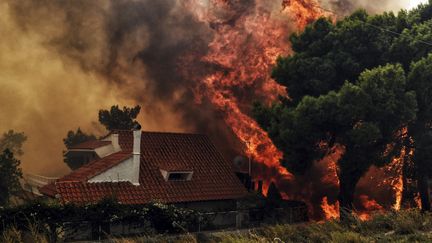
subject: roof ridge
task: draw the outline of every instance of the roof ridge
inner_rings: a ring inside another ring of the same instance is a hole
[[[179,135],[198,136],[209,138],[209,136],[203,133],[184,132],[177,132],[153,131],[149,131],[141,130],[142,132],[142,134],[160,134]],[[96,139],[100,141],[107,138],[108,137],[112,134],[115,133],[126,132],[130,133],[134,132],[132,130],[122,129],[117,129],[110,131],[105,135],[98,138]]]

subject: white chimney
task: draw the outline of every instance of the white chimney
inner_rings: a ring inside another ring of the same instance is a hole
[[[139,129],[133,131],[133,162],[132,169],[133,171],[131,181],[134,185],[139,185],[139,180],[140,162],[140,154],[141,156],[140,149],[141,137],[142,131]]]
[[[111,142],[114,148],[114,151],[117,152],[121,150],[120,146],[119,145],[119,134],[117,133],[113,133],[111,136]]]

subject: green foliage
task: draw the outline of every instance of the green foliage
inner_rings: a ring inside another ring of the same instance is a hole
[[[66,138],[63,139],[63,142],[67,149],[75,145],[88,141],[94,140],[97,138],[92,134],[87,134],[83,132],[79,127],[75,132],[73,131],[68,131]],[[82,158],[73,158],[65,154],[65,151],[63,151],[63,159],[66,164],[73,170],[77,169],[86,163]]]
[[[413,160],[417,166],[419,188],[424,203],[429,201],[426,191],[420,188],[426,188],[425,171],[429,170],[432,159],[432,106],[432,81],[432,57],[427,57],[432,50],[432,1],[411,11],[401,11],[396,15],[390,12],[372,16],[368,15],[364,10],[360,10],[334,24],[329,20],[322,18],[307,26],[302,33],[292,35],[290,39],[295,54],[287,57],[279,57],[271,76],[280,84],[286,87],[289,97],[282,97],[281,102],[270,107],[259,104],[254,105],[254,115],[257,121],[269,134],[274,143],[283,153],[283,165],[296,174],[303,173],[312,166],[313,161],[321,159],[337,145],[343,148],[344,152],[338,163],[339,168],[340,190],[339,198],[342,208],[350,206],[357,181],[368,169],[371,165],[381,166],[387,163],[400,152],[402,145],[415,148]],[[401,135],[401,130],[408,126],[408,137],[404,140]]]
[[[411,139],[410,147],[414,148],[413,160],[416,168],[417,182],[418,187],[422,201],[422,209],[426,210],[430,210],[430,199],[429,197],[427,177],[432,175],[432,94],[432,54],[429,54],[429,56],[412,63],[410,67],[411,70],[408,76],[409,88],[415,92],[418,105],[418,112],[416,120],[409,124],[408,129],[408,133]]]
[[[23,132],[15,132],[14,130],[10,130],[6,132],[5,132],[1,138],[0,139],[0,152],[2,152],[6,149],[9,149],[14,155],[19,156],[23,155],[23,151],[22,148],[23,144],[27,139],[27,138]]]
[[[110,110],[99,110],[99,122],[104,125],[106,129],[110,131],[117,130],[132,130],[135,126],[140,124],[135,120],[140,112],[141,107],[138,105],[132,108],[127,107],[123,107],[121,110],[118,105],[110,107]]]
[[[22,176],[22,172],[20,168],[19,169],[20,161],[15,159],[13,153],[9,149],[5,149],[0,155],[0,206],[4,206],[8,204],[11,196],[15,195],[19,192],[21,188],[19,180]]]
[[[432,44],[426,44],[428,43],[432,43],[432,20],[428,20],[428,21],[421,23],[413,25],[413,27],[409,29],[404,29],[401,36],[397,39],[394,42],[391,46],[389,51],[390,61],[402,63],[404,67],[407,71],[412,61],[417,61],[423,57],[427,56],[432,50]]]
[[[182,232],[197,224],[198,216],[196,212],[191,210],[178,208],[172,205],[166,205],[159,203],[150,203],[146,205],[122,205],[111,199],[105,199],[96,204],[86,205],[79,205],[69,204],[63,205],[46,202],[37,201],[15,207],[0,208],[0,233],[7,234],[11,231],[26,231],[32,227],[40,228],[37,231],[49,237],[51,242],[57,239],[59,230],[67,223],[68,227],[78,226],[83,222],[90,222],[94,224],[108,223],[133,223],[142,227],[147,227],[148,233],[175,233]]]
[[[392,14],[386,14],[375,16],[370,16],[364,11],[357,11],[352,15],[334,25],[327,19],[321,18],[309,26],[300,34],[295,34],[290,38],[295,54],[289,57],[281,57],[277,60],[277,64],[273,71],[272,76],[276,81],[288,89],[291,105],[296,105],[307,95],[316,97],[327,93],[332,90],[338,90],[348,80],[354,81],[363,70],[386,64],[389,50],[393,42],[397,37],[377,29],[381,27],[394,31],[402,31],[400,24],[401,20]]]

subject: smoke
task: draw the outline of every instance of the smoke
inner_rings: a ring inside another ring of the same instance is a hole
[[[24,146],[23,167],[26,171],[36,171],[51,174],[55,172],[60,173],[68,169],[61,163],[62,139],[68,130],[81,125],[85,130],[93,128],[91,122],[99,106],[104,107],[115,101],[116,90],[108,87],[96,76],[82,71],[80,67],[71,63],[67,64],[56,54],[44,47],[45,33],[29,32],[18,27],[11,12],[11,6],[4,2],[0,2],[0,33],[2,37],[0,41],[0,101],[1,105],[0,112],[0,131],[11,129],[25,132],[28,138]]]
[[[203,132],[213,137],[229,155],[236,152],[240,145],[224,122],[223,117],[210,103],[205,101],[198,106],[194,100],[193,89],[196,81],[185,77],[181,72],[186,67],[195,72],[196,79],[206,71],[215,67],[200,60],[207,53],[208,45],[213,38],[211,25],[198,20],[187,8],[187,2],[166,0],[160,1],[134,1],[130,0],[114,1],[33,1],[19,0],[2,2],[0,29],[4,33],[1,41],[0,70],[6,70],[0,74],[0,81],[3,87],[0,98],[1,104],[8,104],[1,109],[1,130],[13,129],[26,132],[29,139],[24,149],[23,168],[27,171],[49,174],[65,173],[67,169],[62,162],[61,152],[63,148],[62,139],[68,130],[81,126],[84,130],[101,134],[105,131],[95,122],[98,109],[106,108],[113,104],[129,105],[138,104],[143,107],[139,119],[145,130]]]
[[[374,14],[381,13],[385,11],[399,11],[400,9],[408,7],[409,3],[409,0],[376,0],[321,0],[322,7],[331,10],[335,12],[340,16],[344,16],[348,15],[354,11],[358,9],[366,9],[369,13]]]

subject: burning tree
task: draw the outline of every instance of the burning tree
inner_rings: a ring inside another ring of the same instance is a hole
[[[429,56],[411,65],[411,71],[408,77],[410,88],[415,91],[418,105],[417,119],[408,126],[408,133],[412,143],[410,144],[414,150],[413,159],[416,171],[418,189],[420,196],[422,209],[425,210],[430,211],[430,203],[428,186],[428,182],[427,178],[432,174],[431,168],[432,152],[432,106],[431,102],[432,96],[432,53]]]
[[[285,162],[298,172],[308,167],[314,160],[319,159],[328,154],[337,145],[342,147],[344,152],[338,161],[339,195],[340,213],[351,212],[356,184],[372,165],[381,166],[392,161],[393,157],[399,153],[403,138],[399,135],[399,130],[415,117],[416,104],[414,92],[407,92],[405,73],[400,65],[387,65],[363,72],[356,82],[351,83],[347,82],[339,89],[317,97],[305,96],[296,104],[288,102],[267,109],[259,106],[256,111],[259,121],[268,131],[276,145],[283,151]]]
[[[409,13],[401,12],[396,16],[392,13],[373,16],[368,16],[366,12],[360,11],[334,24],[330,20],[320,19],[310,25],[300,34],[295,34],[290,38],[295,55],[279,59],[272,75],[277,82],[287,88],[289,97],[283,98],[280,103],[269,108],[262,105],[255,106],[255,116],[262,127],[267,130],[274,143],[283,153],[283,163],[291,171],[297,174],[304,172],[313,166],[313,162],[326,156],[338,144],[343,151],[341,158],[337,161],[340,190],[339,200],[341,206],[351,209],[355,187],[358,181],[372,165],[382,166],[390,162],[400,152],[403,140],[403,128],[415,121],[416,115],[421,117],[421,113],[416,113],[415,89],[411,87],[412,78],[407,85],[406,75],[410,70],[409,64],[425,55],[431,46],[419,43],[418,39],[425,40],[419,33],[429,33],[430,27],[426,27],[427,12],[428,7],[424,6]],[[401,44],[410,47],[409,55],[403,55],[406,51]],[[388,34],[388,28],[402,34]],[[404,65],[384,65],[398,62]]]

